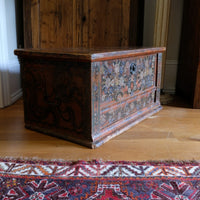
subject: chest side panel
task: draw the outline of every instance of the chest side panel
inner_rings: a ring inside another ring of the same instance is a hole
[[[102,134],[111,131],[112,133],[113,127],[124,124],[125,126],[127,122],[132,120],[130,119],[148,113],[151,108],[156,102],[156,95],[157,72],[157,54],[155,54],[142,56],[111,60],[96,62],[92,64],[93,70],[93,83],[95,91],[93,98],[94,118],[94,129],[93,136],[98,138]]]
[[[101,107],[103,107],[107,104],[111,104],[115,102],[118,102],[122,100],[128,99],[144,91],[145,90],[155,86],[155,73],[156,65],[155,61],[156,59],[156,55],[150,55],[134,58],[130,58],[98,62],[101,67],[100,75],[101,81]]]
[[[61,137],[72,140],[74,138],[79,142],[85,142],[86,137],[88,142],[90,137],[90,122],[91,121],[90,114],[90,67],[87,67],[88,63],[65,62],[53,61],[33,60],[24,59],[22,67],[22,75],[24,95],[24,101],[25,121],[26,127]]]

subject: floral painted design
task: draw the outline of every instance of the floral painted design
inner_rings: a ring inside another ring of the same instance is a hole
[[[154,96],[155,92],[151,92],[151,93],[143,95],[143,96],[133,98],[131,101],[128,101],[118,105],[118,106],[113,108],[105,109],[105,111],[102,110],[102,112],[100,122],[102,128],[113,123],[122,119],[133,114],[133,113],[138,112],[152,104],[154,100]]]
[[[155,82],[155,55],[146,56],[129,59],[124,59],[108,61],[104,61],[100,63],[101,69],[101,102],[119,101],[123,98],[134,96],[135,94],[153,86]]]
[[[157,76],[160,77],[161,77],[162,69],[162,53],[158,53],[158,63]],[[158,103],[160,99],[160,91],[161,79],[158,79],[156,85],[157,85],[156,100]]]
[[[98,133],[99,131],[99,127],[100,111],[99,112],[100,104],[100,81],[99,77],[100,73],[100,65],[99,67],[98,63],[92,63],[92,77],[91,75],[92,83],[92,111],[93,115],[92,120],[92,132],[94,133]]]
[[[152,114],[160,109],[160,104],[157,100],[158,92],[157,84],[160,83],[160,69],[158,74],[157,66],[158,54],[148,54],[148,55],[115,59],[111,60],[105,60],[92,63],[91,70],[92,74],[92,127],[93,139],[99,138],[100,134],[109,135],[114,134],[125,126],[127,126],[139,119],[146,114],[152,113]]]

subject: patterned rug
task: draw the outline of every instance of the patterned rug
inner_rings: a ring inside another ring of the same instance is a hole
[[[64,200],[68,199],[73,200],[131,200],[200,200],[200,163],[194,162],[127,162],[123,161],[119,162],[110,162],[96,161],[86,162],[82,161],[72,162],[39,161],[6,160],[0,159],[0,200],[22,200],[26,199],[35,200]]]

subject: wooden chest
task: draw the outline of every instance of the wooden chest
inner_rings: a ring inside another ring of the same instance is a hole
[[[102,50],[86,49],[44,50],[46,49],[23,49],[14,50],[20,61],[21,67],[23,88],[25,125],[28,128],[69,140],[92,148],[96,148],[115,136],[121,133],[142,120],[161,109],[159,98],[160,98],[160,86],[162,59],[162,53],[166,48],[150,48],[146,49],[125,49],[112,50],[106,49]]]

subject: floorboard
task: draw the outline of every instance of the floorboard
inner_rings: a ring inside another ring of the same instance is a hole
[[[155,160],[200,160],[200,109],[191,109],[184,106],[170,105],[165,105],[161,111],[136,125],[127,131],[111,140],[97,149],[90,149],[67,141],[29,130],[24,128],[23,103],[22,99],[9,107],[0,110],[0,157],[25,158],[32,159],[36,158],[49,160],[50,159],[79,160],[91,160],[95,159],[102,160],[128,160],[132,161]]]

